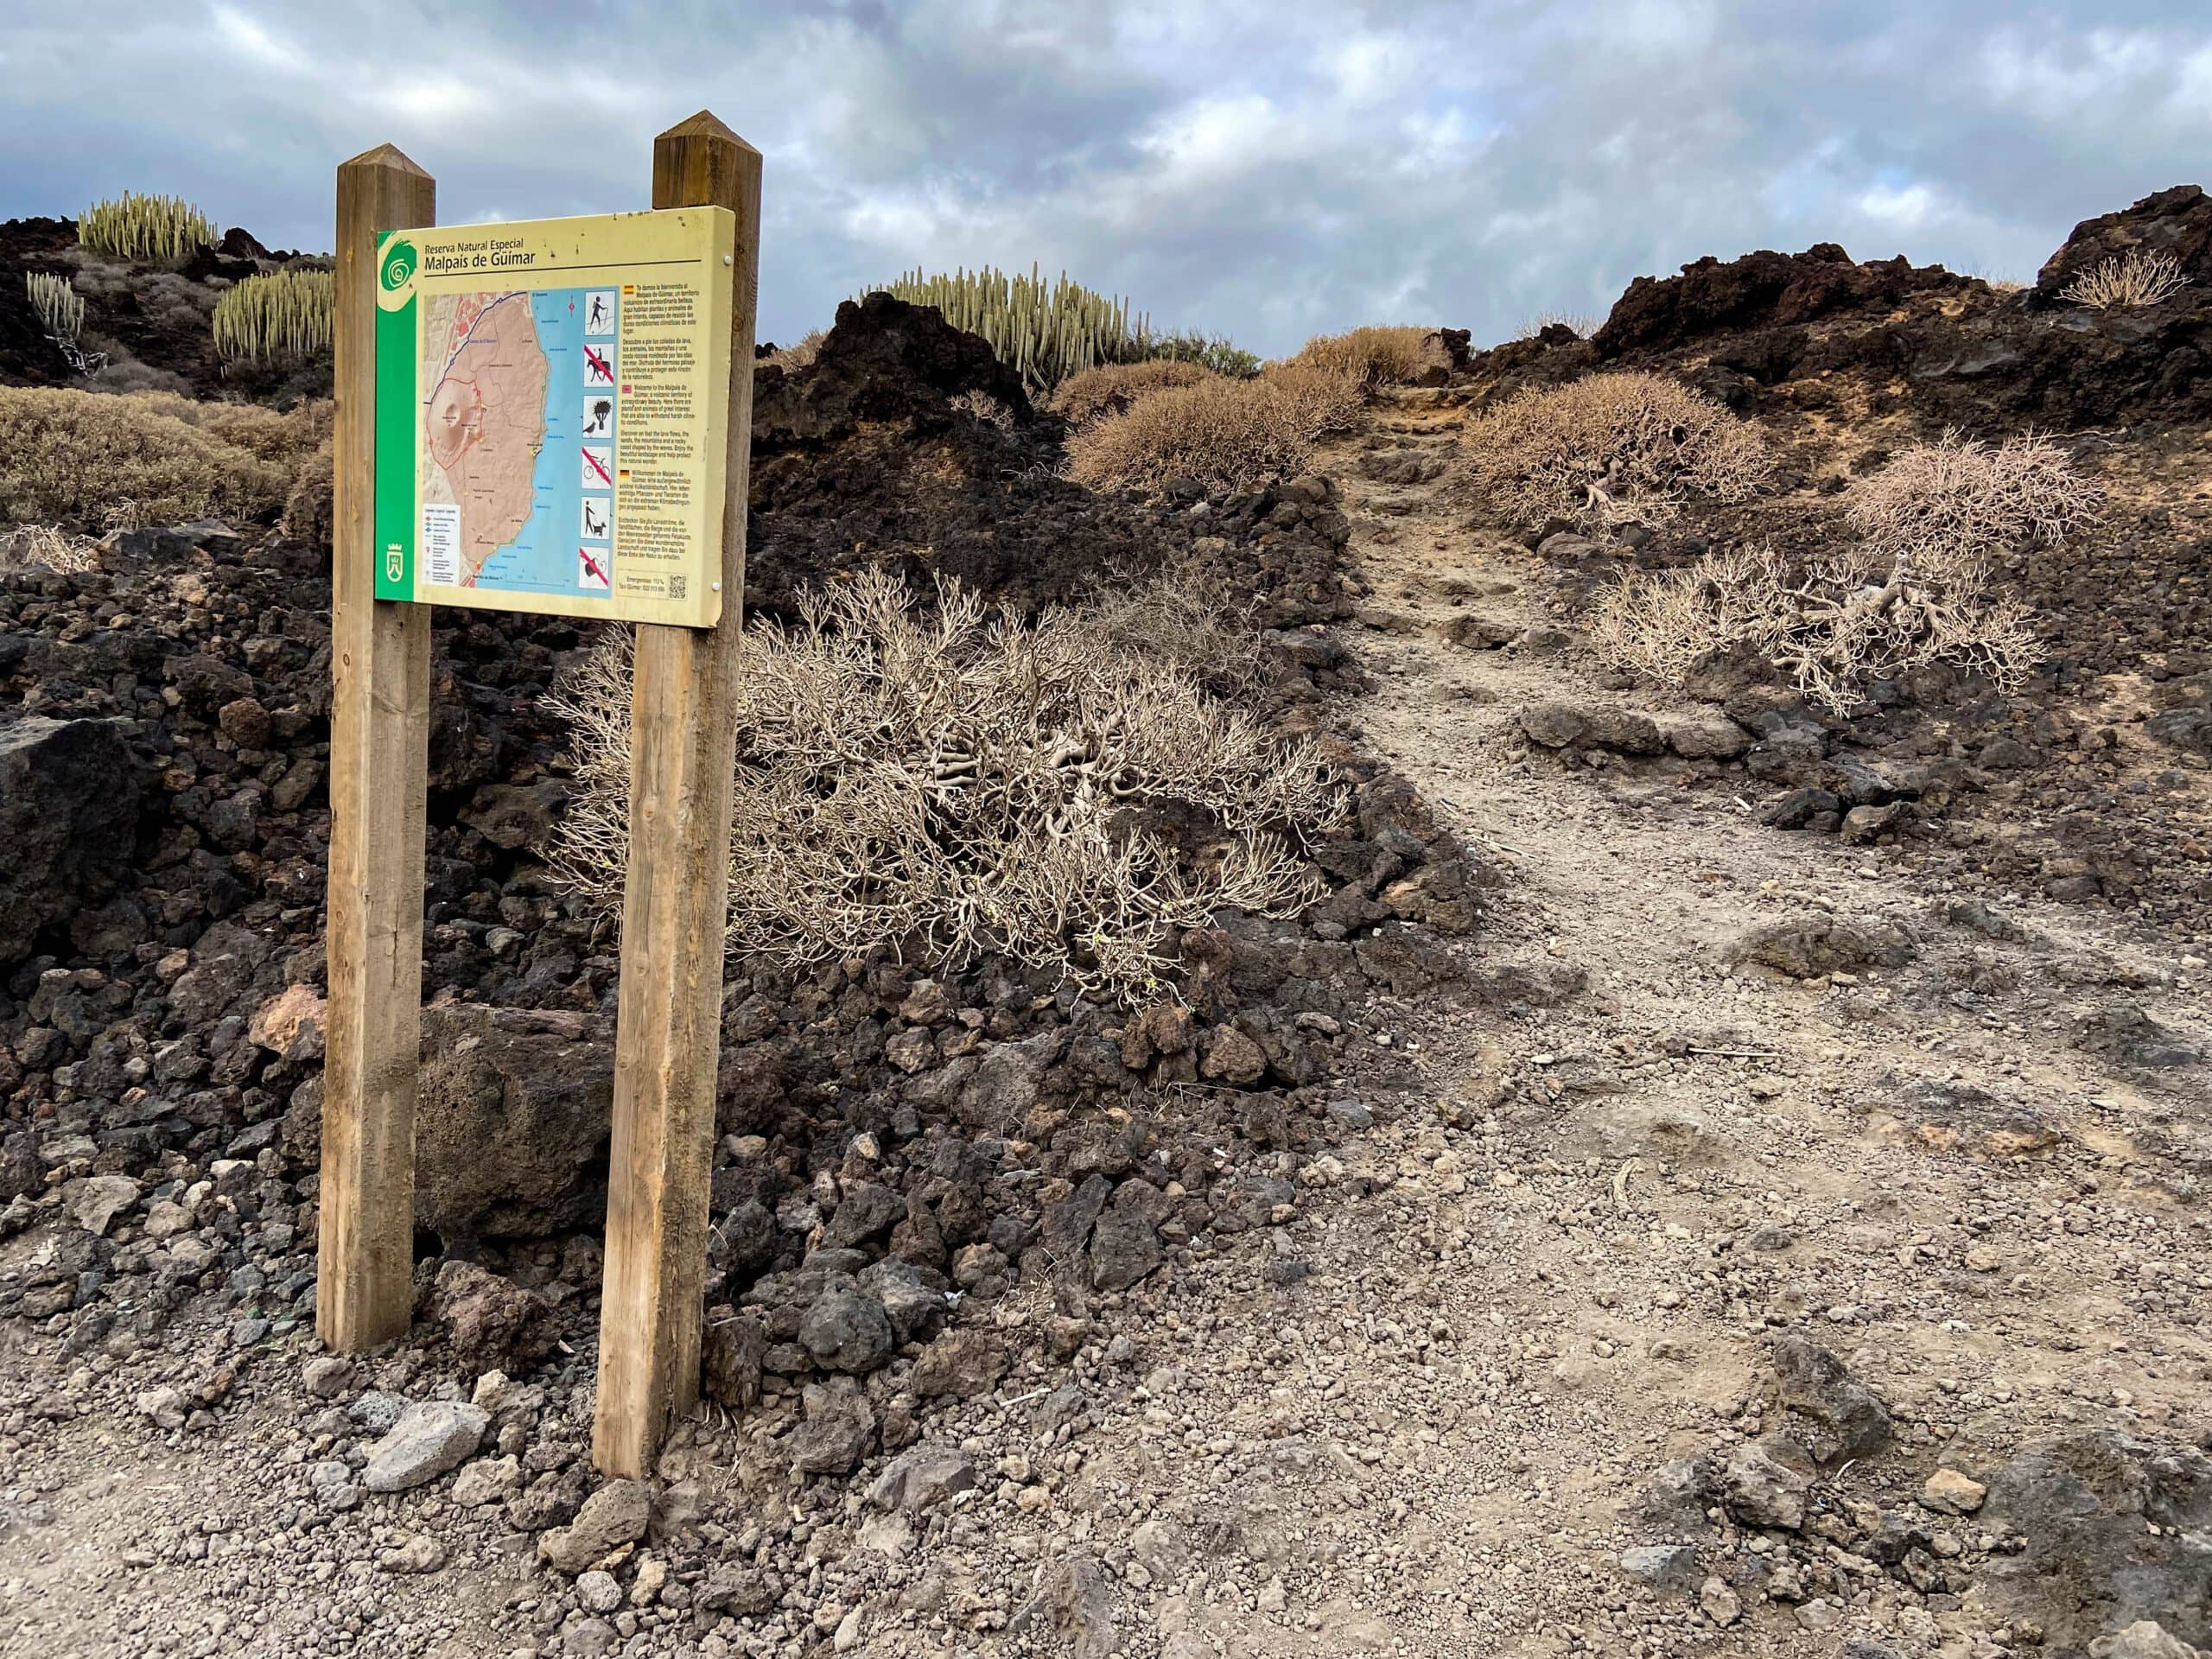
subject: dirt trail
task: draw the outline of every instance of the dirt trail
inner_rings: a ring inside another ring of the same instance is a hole
[[[1754,1437],[1773,1413],[1764,1338],[1797,1329],[1834,1351],[1897,1414],[1896,1446],[1821,1484],[1834,1506],[1881,1504],[1928,1522],[1961,1588],[1996,1539],[1912,1505],[1939,1459],[1983,1474],[2042,1431],[2088,1423],[2185,1440],[2212,1369],[2187,1287],[2208,1282],[2205,1222],[2189,1205],[2206,1144],[2202,1095],[2132,1081],[2067,1042],[2073,1018],[2126,999],[2202,1031],[2203,963],[2101,928],[2094,914],[2020,901],[2004,909],[2024,937],[2007,943],[1945,921],[1945,899],[1885,852],[1777,833],[1674,764],[1635,775],[1569,771],[1517,734],[1522,707],[1591,692],[1587,665],[1549,644],[1529,552],[1466,524],[1450,459],[1456,412],[1414,393],[1324,463],[1342,482],[1369,601],[1350,640],[1376,685],[1354,711],[1367,736],[1510,876],[1474,958],[1475,1010],[1373,1024],[1375,1038],[1414,1050],[1424,1089],[1376,1109],[1382,1121],[1300,1219],[1178,1281],[1142,1363],[1169,1365],[1133,1421],[1104,1425],[1085,1464],[1110,1539],[1133,1540],[1122,1612],[1134,1650],[1170,1655],[1833,1653],[1858,1636],[1913,1654],[1993,1655],[2016,1637],[1976,1595],[1837,1573],[1827,1539],[1788,1541],[1620,1518],[1657,1466]],[[1825,916],[1897,919],[1923,941],[1909,964],[1805,980],[1726,964],[1726,946],[1764,924]],[[1651,1586],[1622,1570],[1624,1550],[1694,1535],[1700,1554],[1687,1581]],[[1522,645],[1468,651],[1446,636],[1471,611]],[[1373,468],[1427,482],[1379,485],[1363,475],[1379,449],[1431,463]]]
[[[2038,1433],[2083,1425],[2193,1440],[2212,1359],[2198,1321],[2212,1259],[2196,1196],[2209,1147],[2200,1072],[2131,1073],[2072,1042],[2077,1018],[2135,1005],[2203,1045],[2205,967],[2082,911],[2021,900],[1961,915],[1897,854],[1778,833],[1672,760],[1592,770],[1527,747],[1516,719],[1531,703],[1593,695],[1587,665],[1552,640],[1531,554],[1466,522],[1450,461],[1456,410],[1408,393],[1324,461],[1342,484],[1368,607],[1346,637],[1376,687],[1347,712],[1503,874],[1491,918],[1464,955],[1472,994],[1448,1011],[1377,1005],[1359,1034],[1419,1086],[1351,1075],[1330,1109],[1357,1132],[1339,1154],[1281,1171],[1297,1191],[1276,1222],[1143,1284],[982,1396],[920,1412],[925,1440],[969,1460],[980,1484],[920,1514],[878,1510],[855,1485],[791,1479],[794,1395],[683,1430],[660,1471],[729,1523],[711,1542],[787,1586],[734,1637],[682,1611],[609,1613],[619,1649],[575,1642],[579,1611],[527,1565],[530,1539],[440,1499],[316,1519],[287,1498],[289,1532],[255,1515],[261,1469],[312,1460],[321,1425],[289,1378],[217,1435],[148,1445],[142,1426],[79,1418],[41,1469],[0,1461],[0,1649],[54,1653],[658,1653],[1318,1659],[1324,1656],[1834,1655],[1857,1637],[1916,1658],[1994,1659],[2024,1641],[1978,1587],[1999,1539],[1973,1519],[1914,1507],[1939,1461],[1981,1478]],[[1794,1330],[1833,1350],[1896,1415],[1895,1444],[1818,1479],[1806,1531],[1623,1513],[1662,1463],[1732,1448],[1775,1422],[1768,1338]],[[1804,979],[1728,963],[1729,947],[1759,926],[1808,918],[1872,928],[1902,959]],[[1915,1518],[1929,1540],[1905,1576],[1871,1566],[1840,1522],[1872,1506]],[[443,1571],[397,1576],[375,1563],[418,1532],[441,1541]],[[1516,644],[1471,651],[1446,632],[1471,613]],[[1022,1295],[991,1316],[1033,1336],[1052,1310]]]

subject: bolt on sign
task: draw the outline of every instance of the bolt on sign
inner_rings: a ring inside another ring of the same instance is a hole
[[[694,626],[719,622],[735,219],[728,208],[702,207],[582,218],[391,231],[378,238],[374,497],[375,593],[381,599]]]

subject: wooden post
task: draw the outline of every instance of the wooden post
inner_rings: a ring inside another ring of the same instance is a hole
[[[317,1332],[332,1350],[359,1352],[404,1334],[410,1323],[430,664],[430,608],[374,598],[375,348],[378,232],[435,222],[435,181],[389,144],[353,158],[337,168],[332,652],[334,685],[329,780],[332,826],[327,871],[327,1008],[320,1187]]]
[[[643,1478],[670,1427],[696,1399],[718,1058],[735,741],[735,690],[741,621],[760,200],[760,154],[704,111],[654,141],[653,207],[726,206],[737,219],[730,346],[726,498],[721,509],[721,624],[713,631],[642,624],[637,630],[632,706],[629,847],[621,931],[615,1088],[593,1460],[605,1474]]]

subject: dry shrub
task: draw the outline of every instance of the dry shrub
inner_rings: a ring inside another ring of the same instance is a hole
[[[956,395],[949,400],[948,406],[1000,431],[1010,431],[1015,424],[1014,410],[1011,406],[989,391],[980,388],[972,388]]]
[[[286,469],[218,433],[136,398],[69,390],[0,387],[0,422],[10,436],[0,451],[0,524],[42,524],[79,531],[130,524],[168,524],[213,516],[239,524],[264,521],[276,512],[289,481]]]
[[[1364,387],[1405,382],[1429,366],[1448,366],[1449,359],[1433,329],[1414,326],[1364,326],[1338,335],[1314,336],[1286,365],[1348,378]]]
[[[1901,561],[1879,572],[1855,553],[1794,568],[1770,550],[1758,548],[1705,555],[1686,569],[1634,573],[1599,599],[1587,629],[1593,647],[1605,661],[1679,688],[1692,666],[1707,653],[1749,644],[1790,679],[1802,696],[1837,714],[1847,714],[1863,703],[1869,682],[1897,679],[1917,668],[1942,662],[1984,675],[2007,694],[2018,689],[2043,655],[2025,607],[1989,595],[1986,566],[1975,560],[1916,566]]]
[[[149,411],[192,424],[224,442],[291,472],[300,467],[332,437],[334,405],[328,399],[302,401],[283,411],[261,404],[199,399],[162,391],[130,393],[130,401]]]
[[[1939,443],[1911,447],[1851,490],[1846,512],[1862,541],[1795,569],[1770,550],[1757,549],[1709,555],[1683,570],[1635,574],[1599,599],[1588,629],[1594,648],[1611,663],[1676,687],[1706,652],[1751,643],[1810,700],[1840,714],[1859,706],[1867,683],[1941,662],[1986,675],[2002,692],[2015,691],[2043,656],[2025,606],[1990,593],[1992,556],[2031,542],[2058,543],[2094,519],[2102,498],[2094,485],[2075,475],[2057,446],[2031,434],[1994,448],[1948,433]]]
[[[1292,361],[1266,367],[1256,384],[1271,387],[1289,409],[1294,423],[1315,436],[1351,427],[1365,402],[1364,390],[1360,381],[1325,368]]]
[[[334,460],[333,445],[327,442],[299,467],[286,498],[280,523],[283,533],[289,541],[304,547],[330,547],[334,536]]]
[[[794,373],[815,362],[826,333],[819,328],[810,331],[793,345],[775,349],[761,359],[761,366],[776,366],[787,373]]]
[[[1917,561],[1986,556],[2032,543],[2056,543],[2094,518],[2103,499],[2098,486],[2074,473],[2062,448],[2032,431],[1993,447],[1952,431],[1936,443],[1912,446],[1900,452],[1881,470],[1853,482],[1846,498],[1847,515],[1877,558],[1885,562],[1893,555]]]
[[[1195,362],[1155,359],[1130,363],[1105,365],[1075,374],[1058,385],[1048,406],[1078,429],[1104,416],[1121,413],[1147,396],[1166,389],[1197,385],[1212,377],[1212,372]]]
[[[1771,464],[1761,435],[1714,402],[1660,374],[1634,372],[1598,374],[1555,388],[1526,387],[1467,424],[1463,439],[1481,490],[1510,521],[1532,530],[1560,520],[1598,532],[1630,523],[1653,526],[1672,518],[1684,501],[1695,498],[1724,504],[1745,500],[1768,478]]]
[[[2156,306],[2189,284],[2190,279],[2171,253],[2138,248],[2107,259],[2082,275],[2061,291],[2061,297],[2093,309]]]
[[[1241,379],[1213,374],[1146,392],[1117,413],[1101,414],[1079,425],[1066,444],[1068,477],[1093,489],[1156,489],[1180,480],[1193,480],[1210,491],[1250,491],[1309,470],[1315,439],[1350,424],[1363,403],[1361,382],[1337,371],[1294,359],[1268,366],[1256,378]]]
[[[1268,652],[1256,620],[1260,594],[1234,595],[1222,575],[1183,569],[1144,578],[1119,573],[1108,588],[1090,597],[1081,612],[1100,649],[1109,656],[1149,656],[1215,695],[1239,700],[1257,690],[1264,677]]]
[[[744,636],[728,939],[733,950],[789,967],[893,950],[915,964],[953,971],[990,952],[1061,972],[1086,989],[1135,1001],[1157,995],[1176,935],[1228,909],[1277,916],[1295,912],[1321,893],[1298,850],[1344,812],[1344,791],[1311,744],[1276,741],[1255,718],[1206,691],[1197,677],[1150,650],[1128,601],[1046,612],[1032,625],[991,611],[974,594],[947,582],[925,614],[899,579],[878,571],[809,601],[798,626],[755,621]],[[548,852],[553,868],[602,914],[619,906],[627,849],[630,650],[626,633],[602,645],[557,687],[552,705],[570,721],[577,791]]]
[[[1519,340],[1534,340],[1549,327],[1562,326],[1567,328],[1579,339],[1586,340],[1596,332],[1600,321],[1589,314],[1546,310],[1536,313],[1521,325],[1515,337]]]
[[[1154,393],[1120,414],[1103,416],[1072,435],[1066,443],[1067,474],[1073,480],[1092,489],[1157,489],[1180,480],[1192,480],[1211,491],[1243,492],[1306,471],[1320,418],[1302,380],[1288,384],[1269,375],[1250,382],[1217,378]]]
[[[64,531],[52,525],[25,525],[0,535],[0,573],[40,569],[67,574],[88,572],[99,568],[99,545],[92,538]]]

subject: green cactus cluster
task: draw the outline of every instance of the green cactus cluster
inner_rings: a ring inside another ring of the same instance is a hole
[[[951,326],[982,335],[1003,363],[1017,371],[1032,389],[1048,390],[1070,375],[1109,362],[1134,360],[1148,354],[1149,321],[1141,315],[1133,317],[1128,302],[1092,291],[1062,274],[1056,282],[1047,283],[1034,265],[1029,276],[1008,275],[992,267],[929,276],[916,269],[883,288],[907,302],[937,307]]]
[[[216,227],[209,216],[180,197],[129,193],[88,207],[79,218],[79,243],[88,251],[111,257],[145,263],[178,264],[218,239]]]
[[[73,345],[79,339],[86,315],[85,300],[75,292],[66,276],[47,272],[26,272],[28,302],[47,334],[59,344]]]
[[[259,367],[300,363],[330,347],[333,338],[335,295],[334,273],[328,270],[294,266],[245,279],[219,296],[213,313],[212,327],[218,353],[226,361]]]

